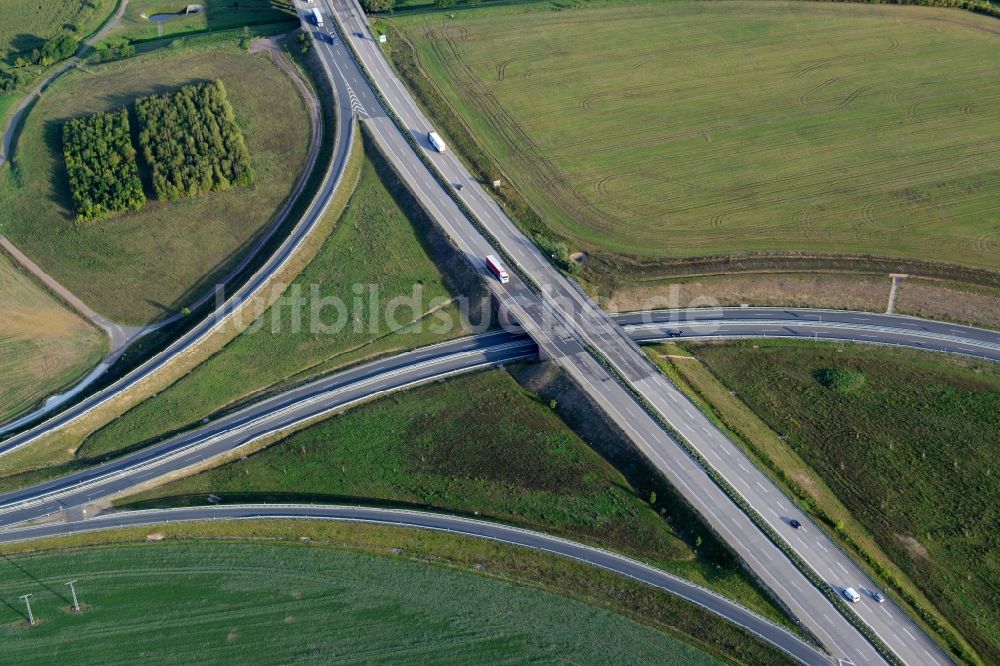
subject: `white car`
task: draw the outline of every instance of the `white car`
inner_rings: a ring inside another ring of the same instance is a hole
[[[843,589],[842,594],[849,602],[853,603],[857,603],[861,598],[859,594],[852,588],[848,587]]]

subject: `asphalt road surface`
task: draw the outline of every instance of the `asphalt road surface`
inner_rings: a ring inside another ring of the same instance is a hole
[[[458,196],[522,270],[542,288],[539,296],[513,272],[509,284],[490,284],[500,300],[538,344],[542,354],[558,363],[595,401],[762,580],[835,656],[859,663],[882,663],[878,651],[751,520],[707,473],[591,354],[592,349],[608,360],[630,389],[641,395],[740,496],[812,570],[838,590],[848,586],[870,589],[874,586],[848,556],[809,522],[805,538],[787,523],[796,516],[789,500],[649,362],[625,333],[576,286],[556,271],[533,243],[523,235],[451,152],[440,154],[430,148],[425,135],[432,128],[391,69],[371,33],[361,9],[354,0],[320,0],[321,11],[335,14],[343,33],[402,124],[449,184],[464,184]],[[373,94],[349,52],[337,39],[321,43],[320,56],[335,63],[363,105],[364,124],[416,196],[468,259],[482,271],[483,257],[497,251],[451,199],[452,192],[439,183],[380,105],[363,102]],[[892,603],[877,605],[867,599],[844,612],[855,613],[906,663],[948,663],[947,657]]]
[[[266,435],[279,432],[383,394],[456,374],[536,355],[536,347],[530,339],[511,335],[502,331],[428,347],[379,361],[364,364],[257,402],[196,428],[98,466],[23,489],[0,495],[0,529],[56,513],[80,514],[85,506],[126,492],[138,486],[202,463],[251,443]]]
[[[1000,332],[979,328],[900,315],[860,312],[795,308],[716,308],[648,311],[612,315],[638,343],[671,338],[666,332],[672,329],[681,331],[683,338],[804,338],[847,341],[908,347],[916,349],[970,356],[1000,363]]]
[[[419,511],[344,506],[292,505],[258,505],[171,509],[105,514],[86,521],[53,523],[0,533],[0,544],[25,540],[134,526],[149,526],[171,522],[216,520],[287,519],[313,519],[348,521],[433,530],[493,540],[546,552],[573,559],[626,576],[690,601],[770,642],[806,665],[831,666],[832,660],[787,630],[726,598],[680,578],[627,557],[601,549],[537,532],[485,521]]]

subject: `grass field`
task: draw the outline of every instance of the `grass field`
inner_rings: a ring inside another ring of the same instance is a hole
[[[407,217],[384,184],[370,159],[365,160],[358,186],[337,226],[317,255],[285,293],[309,296],[315,284],[319,298],[341,298],[351,309],[350,320],[366,323],[360,330],[351,325],[331,333],[310,332],[310,306],[298,308],[295,316],[289,302],[280,301],[261,317],[262,324],[247,331],[171,387],[144,402],[87,439],[77,454],[82,457],[103,455],[194,422],[247,395],[297,377],[310,376],[372,356],[424,345],[463,333],[457,324],[440,333],[430,325],[443,323],[444,317],[457,322],[456,308],[448,305],[411,328],[393,328],[380,316],[374,329],[367,326],[372,310],[367,289],[358,309],[354,301],[354,285],[378,285],[380,303],[409,294],[414,287],[421,291],[423,307],[415,313],[401,308],[399,312],[399,323],[408,323],[436,305],[452,299],[445,279],[421,242],[427,230],[413,226],[427,224],[421,219]],[[295,331],[294,317],[301,316],[301,326]]]
[[[1000,373],[995,366],[917,352],[860,347],[760,341],[746,344],[690,347],[715,375],[757,413],[774,432],[785,434],[787,445],[811,467],[898,566],[910,577],[990,664],[1000,657],[1000,619],[995,602],[1000,576],[999,520],[995,498],[1000,497],[1000,484],[996,476],[996,455],[1000,442]],[[792,474],[800,485],[811,486],[807,476]],[[830,382],[830,369],[838,371]]]
[[[0,62],[11,66],[18,56],[29,56],[34,49],[40,49],[45,41],[67,31],[74,33],[76,37],[83,38],[95,30],[115,10],[116,0],[56,0],[52,1],[0,0]]]
[[[32,279],[5,254],[0,253],[0,292],[3,296],[4,313],[0,322],[0,424],[33,407],[45,397],[72,384],[96,365],[106,352],[107,342],[105,334],[58,301]]]
[[[736,599],[778,620],[782,614],[728,560],[722,564],[696,553],[619,474],[561,421],[551,408],[517,385],[508,373],[499,370],[463,377],[380,400],[326,421],[247,458],[165,485],[124,501],[132,505],[202,503],[210,492],[232,503],[253,498],[271,501],[360,501],[425,506],[497,518],[594,542],[636,555]]]
[[[832,3],[681,2],[617,4],[557,11],[560,2],[493,8],[402,16],[388,20],[415,45],[422,67],[477,140],[555,233],[567,238],[573,250],[654,260],[670,257],[753,252],[845,252],[942,260],[995,269],[1000,268],[997,228],[1000,217],[1000,178],[995,170],[1000,144],[993,127],[1000,116],[1000,23],[961,11]]]
[[[547,592],[469,573],[405,560],[323,548],[283,545],[185,542],[137,546],[104,546],[8,557],[0,571],[0,619],[5,658],[20,664],[72,661],[86,663],[259,663],[264,653],[268,662],[377,663],[482,663],[515,660],[567,660],[577,663],[715,664],[720,662],[696,648],[640,623]],[[41,623],[28,629],[17,605],[19,595],[33,593],[32,610]],[[75,579],[84,611],[79,615],[68,612],[66,579]]]
[[[130,0],[120,23],[105,39],[105,43],[117,43],[124,37],[133,40],[147,40],[162,36],[177,36],[196,32],[211,31],[285,22],[294,27],[298,22],[290,3],[285,0],[241,0],[237,3],[230,0],[202,0],[198,3],[203,5],[205,11],[186,15],[180,14],[188,3],[184,0]],[[153,21],[147,18],[158,14],[176,14],[176,18],[163,21]]]
[[[42,267],[92,307],[120,323],[141,324],[180,310],[192,294],[198,294],[230,265],[268,222],[288,195],[305,162],[310,132],[307,112],[292,82],[263,54],[250,56],[233,45],[220,44],[183,50],[161,49],[134,59],[74,71],[54,82],[26,119],[16,152],[16,169],[0,169],[0,230]],[[141,211],[96,224],[74,224],[59,138],[62,122],[77,115],[128,105],[138,96],[170,91],[188,82],[219,78],[225,83],[250,153],[255,185],[235,191],[214,193],[184,201],[148,204]]]

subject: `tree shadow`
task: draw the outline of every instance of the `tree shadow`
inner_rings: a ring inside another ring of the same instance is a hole
[[[57,205],[71,220],[73,213],[72,198],[68,174],[63,153],[62,133],[64,124],[72,118],[60,118],[45,121],[42,128],[42,137],[44,145],[54,163],[54,167],[49,174],[50,185],[53,203]]]
[[[29,56],[34,49],[41,49],[46,40],[37,35],[26,33],[19,33],[12,38],[9,43],[9,49],[10,57],[25,56]]]

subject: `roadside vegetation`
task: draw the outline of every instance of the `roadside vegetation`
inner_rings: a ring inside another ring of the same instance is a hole
[[[60,77],[46,91],[23,123],[14,164],[0,171],[0,215],[3,233],[39,265],[94,309],[121,324],[142,324],[182,310],[189,298],[201,292],[240,258],[241,253],[266,226],[289,195],[305,163],[310,137],[308,114],[295,86],[266,54],[252,55],[237,47],[235,38],[188,44],[181,48],[162,48],[111,64],[93,64]],[[179,88],[194,82],[218,79],[224,81],[250,156],[250,166],[256,178],[253,186],[172,202],[151,202],[138,211],[96,224],[75,224],[61,144],[61,127],[68,119],[130,105],[138,98]]]
[[[587,278],[602,284],[629,277],[613,274],[641,270],[647,275],[696,255],[810,254],[836,268],[823,254],[882,255],[915,260],[939,260],[996,270],[1000,265],[989,247],[1000,184],[989,172],[997,148],[985,132],[994,113],[991,65],[1000,50],[993,18],[942,9],[819,3],[671,3],[596,3],[558,12],[558,3],[534,3],[440,12],[413,12],[380,19],[375,28],[391,32],[387,50],[406,80],[483,180],[507,179],[527,200],[511,208],[528,230],[591,256]]]
[[[197,3],[203,6],[203,11],[185,14],[186,0],[130,0],[120,23],[104,40],[103,46],[120,44],[124,41],[143,42],[162,37],[180,37],[197,33],[237,29],[248,27],[261,33],[284,32],[295,28],[299,22],[290,1],[286,0],[201,0]]]
[[[3,314],[0,321],[0,424],[37,406],[46,397],[75,383],[97,364],[107,351],[107,339],[104,333],[56,299],[5,254],[0,251],[0,292],[3,296]]]
[[[998,577],[998,518],[994,498],[1000,495],[994,467],[1000,429],[1000,373],[990,364],[912,351],[779,341],[718,345],[686,345],[715,377],[703,375],[695,361],[672,360],[682,379],[712,404],[725,424],[748,440],[757,453],[782,469],[785,482],[834,533],[862,551],[863,558],[883,576],[897,581],[896,591],[924,610],[932,603],[989,664],[1000,655],[1000,619],[993,604]],[[733,404],[742,401],[764,422],[756,424]],[[944,624],[933,611],[917,611],[931,626]],[[726,390],[717,390],[714,381],[720,381]]]
[[[687,542],[622,476],[560,419],[551,406],[519,386],[508,373],[498,370],[462,377],[377,400],[329,419],[250,456],[120,501],[133,507],[204,503],[209,493],[221,496],[224,502],[271,501],[371,502],[434,508],[499,519],[584,540],[632,554],[735,599],[780,622],[783,614],[751,583],[728,553],[705,544],[709,536],[685,524]],[[665,515],[680,517],[684,511],[667,500],[659,505]]]
[[[146,97],[136,101],[135,109],[139,122],[139,144],[151,173],[152,187],[158,199],[169,200],[214,191],[221,191],[252,182],[248,152],[222,80],[187,85],[168,95]]]
[[[90,662],[113,649],[125,659],[153,658],[159,662],[256,660],[263,651],[278,662],[308,658],[324,661],[471,663],[523,660],[527,655],[543,662],[569,658],[575,662],[791,664],[787,655],[697,607],[628,579],[562,558],[493,542],[426,531],[320,521],[242,521],[169,525],[104,532],[4,547],[7,566],[0,583],[4,599],[34,592],[33,610],[41,622],[28,632],[15,604],[7,604],[4,642],[20,664],[50,653],[54,646],[68,658]],[[84,614],[68,613],[64,577],[75,577]],[[129,641],[122,642],[112,628],[128,628]],[[164,541],[147,543],[150,533]]]
[[[70,120],[63,127],[63,151],[77,222],[95,221],[114,214],[141,208],[146,200],[139,177],[127,109],[116,110]]]

